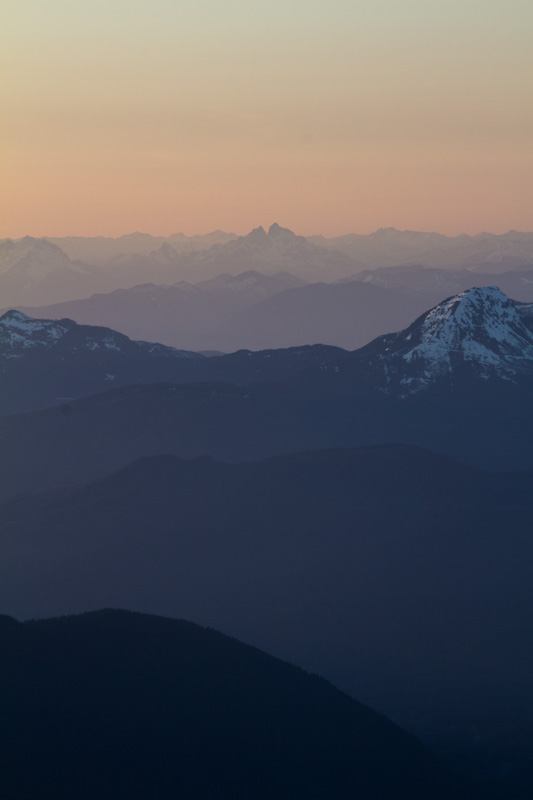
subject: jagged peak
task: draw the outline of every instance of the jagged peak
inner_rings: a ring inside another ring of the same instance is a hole
[[[268,237],[274,237],[285,236],[296,237],[296,235],[289,229],[281,227],[278,223],[273,223],[270,227],[268,233]]]
[[[263,240],[267,235],[264,228],[261,226],[257,226],[259,227],[253,229],[250,233],[243,237],[248,240]]]

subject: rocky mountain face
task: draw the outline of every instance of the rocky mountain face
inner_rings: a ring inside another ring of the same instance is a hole
[[[531,323],[531,305],[518,305],[494,286],[467,290],[440,303],[401,332],[380,337],[359,352],[358,357],[369,359],[376,370],[381,372],[387,391],[408,394],[422,390],[441,380],[451,382],[474,376],[485,381],[496,379],[518,383],[523,376],[530,381],[533,376],[533,327]]]

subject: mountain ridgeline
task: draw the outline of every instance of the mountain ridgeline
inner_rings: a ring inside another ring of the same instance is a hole
[[[95,292],[106,292],[149,282],[170,284],[182,280],[199,282],[227,272],[233,275],[251,270],[269,274],[287,270],[301,279],[316,281],[338,280],[362,271],[420,265],[431,269],[468,270],[488,274],[500,274],[533,266],[533,234],[513,231],[501,235],[485,234],[450,237],[437,234],[385,228],[368,235],[351,234],[328,239],[320,236],[304,238],[274,223],[266,232],[261,226],[244,236],[218,231],[202,236],[188,237],[182,234],[160,237],[137,233],[117,238],[93,237],[36,238],[27,236],[17,240],[8,239],[0,240],[0,295],[3,305],[40,305],[85,297]]]
[[[533,790],[529,751],[533,739],[532,546],[533,448],[533,303],[511,299],[497,285],[465,286],[427,309],[424,295],[368,279],[367,273],[337,284],[315,282],[327,253],[339,276],[351,257],[273,226],[242,237],[219,238],[208,251],[198,241],[187,253],[162,240],[155,255],[144,237],[124,243],[143,252],[109,255],[118,270],[142,269],[143,258],[171,272],[175,259],[204,274],[203,280],[134,286],[55,307],[49,318],[11,309],[0,316],[0,610],[20,620],[113,607],[194,620],[319,674],[423,738],[432,748],[480,781],[480,796],[524,800]],[[34,796],[51,797],[211,797],[456,798],[470,791],[411,738],[322,682],[212,632],[170,620],[109,612],[67,619],[19,623],[3,617],[5,706],[14,724],[4,742],[10,766],[2,777],[13,798]],[[299,333],[291,348],[240,349],[226,354],[203,354],[182,343],[197,323],[195,336],[211,324],[212,342],[236,342],[255,328],[253,345]],[[32,242],[3,247],[13,270],[20,252],[31,266]],[[504,253],[513,236],[492,245],[516,276],[517,260]],[[170,332],[164,343],[146,341],[156,324]],[[105,239],[92,247],[103,265],[112,247]],[[96,766],[80,790],[79,775],[88,758]],[[110,325],[113,317],[133,326],[132,338]],[[20,742],[30,729],[30,771]],[[75,241],[70,256],[79,258],[85,243]],[[271,265],[268,275],[258,273],[263,258]],[[102,747],[93,745],[96,730],[102,731]],[[67,753],[63,767],[50,754]],[[529,242],[519,239],[524,261]]]
[[[166,452],[187,458],[207,454],[225,460],[246,460],[299,450],[406,441],[493,470],[533,467],[529,443],[533,430],[529,411],[533,379],[533,319],[531,305],[513,302],[494,286],[466,291],[428,311],[402,332],[379,337],[365,347],[353,352],[321,345],[258,352],[242,351],[209,359],[166,347],[134,342],[106,330],[64,322],[31,321],[13,311],[0,318],[0,362],[6,388],[2,395],[2,413],[36,409],[31,415],[3,417],[0,438],[5,455],[3,493],[30,488],[43,488],[91,478],[143,456]],[[95,427],[109,447],[101,448],[91,433]],[[77,451],[85,453],[82,460],[74,458]]]
[[[9,617],[0,617],[2,730],[0,736],[4,761],[0,777],[0,788],[4,800],[90,798],[237,798],[284,798],[291,800],[356,797],[424,800],[473,797],[464,783],[412,736],[337,690],[327,682],[218,633],[187,622],[121,611],[106,611],[74,617],[19,623]]]

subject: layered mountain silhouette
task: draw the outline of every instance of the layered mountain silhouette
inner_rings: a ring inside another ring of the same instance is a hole
[[[61,407],[2,420],[0,437],[11,468],[5,472],[4,492],[19,488],[45,488],[28,476],[33,473],[52,487],[64,471],[74,480],[88,479],[143,455],[168,452],[187,457],[209,454],[220,459],[241,460],[312,448],[408,441],[493,470],[533,467],[528,438],[532,430],[530,407],[533,375],[531,306],[512,302],[495,287],[467,291],[438,305],[400,333],[383,336],[356,352],[321,346],[255,352],[245,351],[213,358],[189,357],[167,348],[129,342],[125,352],[104,346],[94,350],[87,347],[87,338],[99,330],[104,338],[112,333],[70,323],[72,339],[47,339],[36,349],[35,338],[19,341],[15,352],[9,331],[21,322],[15,311],[0,320],[0,330],[4,330],[2,406],[4,413],[54,404]],[[95,425],[112,447],[94,450],[91,432]],[[88,396],[111,384],[124,386],[107,394]],[[86,458],[75,466],[71,454],[83,448]],[[29,327],[43,323],[22,320]],[[79,342],[75,347],[66,347],[70,340]],[[32,469],[36,462],[47,468]],[[153,385],[128,385],[135,381]],[[155,384],[163,379],[172,383]]]
[[[418,264],[433,268],[468,269],[482,272],[499,273],[533,264],[533,233],[510,230],[503,234],[481,233],[473,236],[464,234],[452,237],[436,233],[398,230],[388,227],[367,235],[353,234],[330,238],[319,236],[308,237],[310,242],[338,250],[361,265],[361,269],[370,269]]]
[[[93,237],[47,237],[48,241],[58,245],[72,260],[80,259],[99,266],[105,266],[113,259],[128,255],[147,255],[157,250],[165,243],[170,244],[176,252],[190,252],[198,250],[206,250],[216,244],[222,244],[237,238],[235,234],[225,232],[218,230],[207,234],[188,236],[182,233],[173,234],[169,237],[155,236],[138,232],[121,236],[116,238],[99,236]]]
[[[0,240],[0,289],[3,305],[41,305],[87,297],[93,293],[125,289],[144,283],[172,284],[183,280],[194,283],[225,274],[235,275],[246,271],[257,271],[270,275],[282,272],[292,272],[301,280],[332,280],[344,277],[354,272],[357,265],[340,251],[317,247],[303,238],[275,224],[267,232],[261,227],[246,236],[237,237],[219,232],[203,237],[188,238],[178,235],[166,239],[137,234],[111,241],[102,237],[86,240],[74,237],[65,241],[66,252],[60,248],[61,239],[52,240],[27,238],[16,240]]]
[[[349,451],[330,451],[293,455],[252,464],[230,465],[204,459],[188,462],[165,456],[142,460],[113,475],[84,487],[15,499],[1,506],[0,603],[5,612],[20,617],[78,612],[109,605],[188,618],[217,628],[332,679],[337,685],[440,746],[483,747],[499,729],[499,752],[492,766],[495,776],[506,761],[505,740],[520,729],[525,737],[533,728],[533,652],[529,631],[531,626],[533,546],[529,533],[533,493],[533,474],[489,475],[410,447],[387,446]]]
[[[256,270],[265,274],[271,274],[281,271],[287,271],[305,280],[312,281],[345,277],[353,271],[354,261],[339,251],[318,246],[275,223],[266,232],[261,225],[249,233],[225,244],[215,245],[206,252],[186,255],[182,260],[182,267],[190,276],[197,276],[197,280],[215,276],[222,273],[236,274],[249,270]]]
[[[319,343],[350,349],[363,346],[381,332],[400,328],[422,310],[421,304],[414,299],[403,296],[397,292],[354,281],[340,284],[313,283],[306,286],[289,289],[244,309],[220,326],[215,333],[214,344],[225,352],[243,348],[256,350],[297,346]]]
[[[406,294],[426,303],[426,307],[434,305],[444,297],[457,294],[472,287],[473,281],[479,287],[496,285],[506,294],[518,301],[533,302],[533,268],[524,268],[519,271],[509,271],[498,274],[485,274],[468,270],[430,269],[415,265],[404,267],[398,266],[364,271],[346,280],[351,281],[355,279]]]
[[[325,681],[220,634],[184,621],[117,611],[102,611],[86,615],[21,623],[0,616],[2,731],[3,767],[0,776],[0,790],[5,800],[36,797],[46,800],[68,798],[199,798],[353,798],[463,798],[472,797],[464,784],[418,742],[385,719],[335,689]]]
[[[288,271],[300,279],[312,282],[335,281],[365,270],[414,265],[452,270],[466,270],[490,274],[523,269],[533,264],[533,234],[511,231],[506,234],[448,237],[439,234],[381,229],[370,235],[351,234],[329,240],[319,236],[304,238],[274,223],[267,232],[260,226],[244,237],[218,231],[202,236],[187,237],[180,233],[166,238],[136,233],[114,239],[102,237],[76,237],[37,239],[28,236],[18,240],[0,240],[0,291],[3,307],[47,305],[147,283],[170,285],[184,280],[193,284],[226,273],[232,275],[257,270],[268,275]],[[467,288],[463,285],[450,287],[439,296]],[[426,302],[431,304],[439,298],[426,295]],[[506,283],[503,291],[511,291],[511,285]]]
[[[12,310],[0,317],[1,412],[0,429],[0,608],[22,618],[116,606],[191,619],[212,626],[323,675],[432,743],[495,780],[506,772],[505,799],[530,795],[533,780],[525,754],[533,735],[533,652],[530,645],[532,473],[533,305],[509,299],[496,285],[464,289],[354,351],[321,344],[233,353],[208,359],[186,350],[130,339],[110,328],[75,324],[71,319],[37,319]],[[332,297],[345,291],[347,315],[356,298],[392,292],[365,282],[280,288],[286,273],[265,278],[253,272],[237,278],[229,274],[201,286],[182,283],[171,288],[181,297],[229,297],[234,309],[233,323],[254,307],[257,335],[261,334],[261,309],[296,293]],[[142,286],[134,290],[141,299],[167,296],[165,287]],[[271,295],[247,309],[238,305],[264,289]],[[147,770],[135,773],[140,793]],[[276,229],[257,238],[286,237]],[[366,787],[378,800],[385,790]],[[16,769],[8,780],[24,780]],[[29,797],[34,786],[20,784]]]
[[[0,296],[3,307],[23,303],[37,305],[58,302],[90,294],[101,279],[97,268],[80,261],[72,261],[58,246],[44,239],[24,238],[15,242],[9,239],[0,241]]]
[[[107,294],[98,294],[86,299],[37,308],[20,307],[22,311],[30,315],[55,319],[66,317],[74,319],[79,323],[112,327],[134,338],[140,338],[189,349],[239,349],[228,346],[228,342],[220,332],[220,328],[243,309],[290,288],[306,283],[286,272],[268,276],[253,271],[249,271],[236,276],[224,274],[195,285],[182,281],[169,286],[144,284],[127,289],[119,289]],[[240,340],[246,342],[246,334]],[[287,345],[294,343],[287,339]]]

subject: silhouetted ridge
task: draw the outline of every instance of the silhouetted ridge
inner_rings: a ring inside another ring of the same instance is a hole
[[[0,778],[0,790],[5,800],[37,797],[41,800],[82,800],[97,797],[125,800],[156,798],[286,798],[292,800],[365,797],[386,800],[468,797],[464,787],[412,737],[320,679],[218,633],[181,621],[120,611],[106,610],[80,616],[20,623],[4,618],[0,620],[2,726],[0,736],[4,760]]]

